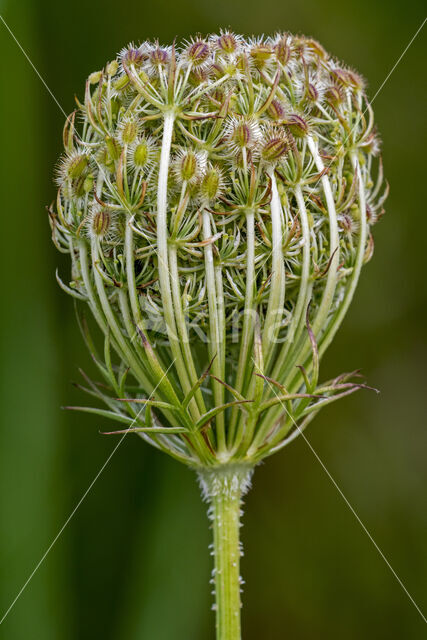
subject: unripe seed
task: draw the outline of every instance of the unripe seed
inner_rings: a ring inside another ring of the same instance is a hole
[[[264,160],[268,162],[273,162],[278,160],[287,153],[288,147],[287,141],[284,136],[272,136],[263,146],[261,151],[261,155]]]
[[[215,167],[211,167],[206,173],[202,181],[201,190],[203,195],[207,200],[211,201],[216,199],[221,191],[222,185],[222,178],[221,171]]]
[[[136,139],[138,131],[138,127],[136,121],[129,121],[123,124],[121,134],[122,142],[125,144],[130,144]]]
[[[127,75],[125,74],[124,74],[115,81],[113,87],[114,85],[114,90],[118,92],[122,91],[129,83],[129,79]]]
[[[284,67],[288,62],[291,55],[291,51],[289,46],[287,42],[287,38],[282,38],[275,44],[274,51],[277,59]]]
[[[105,139],[106,145],[108,150],[109,158],[113,161],[118,160],[118,157],[119,159],[121,153],[121,149],[119,144],[115,139],[110,136],[106,136]]]
[[[272,50],[270,46],[266,44],[258,44],[251,48],[250,55],[251,57],[257,67],[262,67],[270,58],[272,54]]]
[[[85,177],[83,185],[84,192],[87,193],[91,192],[93,189],[94,180],[94,176],[90,173],[89,175]]]
[[[285,108],[282,103],[278,100],[277,99],[273,99],[268,109],[268,113],[273,120],[284,120],[286,115],[286,112]]]
[[[113,60],[113,61],[109,63],[106,67],[106,71],[107,75],[112,76],[113,76],[117,73],[119,65],[117,61],[118,60]]]
[[[122,52],[122,56],[121,57],[123,62],[127,65],[133,65],[137,67],[141,65],[144,60],[145,56],[141,50],[136,48],[130,47]]]
[[[111,215],[110,211],[106,208],[102,208],[94,213],[92,221],[92,231],[97,237],[104,238],[109,229],[111,222]]]
[[[153,65],[158,66],[164,66],[168,63],[169,57],[168,51],[165,49],[161,49],[160,47],[156,47],[150,54],[150,61]]]
[[[209,56],[210,52],[210,48],[207,42],[203,40],[199,39],[191,44],[187,50],[187,56],[194,66],[198,66],[204,64]]]
[[[77,155],[71,158],[70,158],[67,170],[68,177],[72,179],[77,178],[84,172],[88,164],[88,160],[87,156],[83,155]]]
[[[79,198],[85,195],[86,191],[85,190],[85,177],[81,175],[80,175],[72,181],[72,187],[71,185],[72,193],[78,198]]]
[[[194,152],[188,152],[181,157],[179,164],[179,170],[182,180],[189,182],[196,175],[197,167],[197,159]]]
[[[229,32],[221,35],[217,40],[217,44],[220,49],[226,53],[230,54],[235,52],[237,48],[238,44],[237,40],[234,34]]]
[[[97,71],[90,74],[88,79],[90,84],[93,85],[98,84],[100,79],[102,75],[102,73],[101,71]]]
[[[319,92],[313,83],[307,83],[306,92],[307,98],[313,102],[317,101],[319,97]]]
[[[296,114],[292,114],[286,117],[286,123],[290,132],[296,137],[303,137],[307,135],[308,131],[308,125],[306,121],[300,115]]]
[[[337,84],[333,84],[328,87],[326,91],[325,96],[328,101],[335,106],[340,104],[344,102],[345,98],[345,94],[341,86]]]
[[[143,139],[136,147],[134,153],[134,161],[135,165],[139,167],[143,167],[147,164],[149,156],[149,149],[147,141]]]

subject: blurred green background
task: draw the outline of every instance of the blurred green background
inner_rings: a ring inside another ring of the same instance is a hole
[[[1,97],[0,101],[1,261],[1,369],[0,526],[1,616],[6,610],[118,441],[98,433],[105,426],[99,418],[61,411],[61,405],[83,402],[80,393],[69,384],[78,378],[78,366],[92,370],[75,321],[72,301],[56,285],[54,271],[57,265],[65,279],[69,263],[52,246],[45,207],[55,196],[51,170],[60,151],[63,114],[6,28],[0,23]],[[373,261],[365,268],[352,309],[323,363],[323,378],[359,367],[382,394],[359,393],[325,410],[307,433],[312,445],[422,610],[427,608],[427,534],[426,245],[424,112],[425,108],[425,31],[420,33],[375,100],[377,122],[383,138],[384,162],[391,189],[386,216],[375,230],[376,250]],[[208,522],[192,473],[131,437],[125,439],[0,628],[0,636],[8,639],[205,640],[213,639]],[[245,639],[407,639],[427,637],[422,619],[304,441],[299,440],[257,470],[253,489],[246,499],[242,571],[245,581],[243,619]],[[368,78],[370,96],[374,95],[422,22],[424,14],[421,2],[388,0],[345,3],[337,1],[219,0],[108,3],[100,0],[0,2],[3,17],[64,110],[72,111],[74,93],[82,96],[86,75],[104,65],[127,41],[158,37],[162,42],[227,26],[246,34],[287,30],[309,34]]]

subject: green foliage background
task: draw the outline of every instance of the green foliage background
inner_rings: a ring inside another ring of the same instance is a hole
[[[81,403],[82,397],[69,383],[78,378],[78,367],[93,370],[76,325],[72,302],[55,284],[55,266],[66,276],[68,265],[51,244],[44,205],[53,199],[52,168],[61,148],[62,113],[4,25],[0,23],[0,46],[1,340],[0,523],[1,613],[5,611],[117,443],[116,439],[98,434],[106,425],[95,417],[60,411],[63,404]],[[426,409],[426,241],[424,128],[425,90],[425,32],[421,32],[380,92],[374,103],[391,192],[386,216],[375,230],[376,250],[372,263],[364,270],[352,310],[323,363],[323,378],[359,367],[382,394],[359,393],[325,410],[308,431],[310,442],[421,608],[427,608]],[[0,628],[0,636],[8,639],[207,640],[214,636],[208,581],[211,569],[206,511],[191,473],[131,436],[125,439]],[[243,620],[245,640],[308,639],[423,639],[426,626],[305,442],[300,440],[256,470],[254,487],[245,502],[243,575],[245,579]],[[3,0],[0,4],[3,17],[66,113],[72,111],[74,93],[82,96],[86,75],[99,68],[129,41],[158,37],[162,42],[231,25],[237,31],[247,34],[285,30],[309,34],[368,78],[372,98],[424,19],[421,2],[310,0],[246,0],[192,0],[114,3],[105,1]]]

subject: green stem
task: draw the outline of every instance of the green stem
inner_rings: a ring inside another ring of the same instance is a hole
[[[242,498],[248,488],[252,472],[252,468],[235,465],[226,466],[199,472],[202,488],[210,504],[209,516],[212,520],[214,560],[215,564],[213,575],[213,581],[215,586],[216,634],[216,640],[241,640],[241,625],[240,564],[241,548],[239,535]]]
[[[246,255],[246,281],[245,304],[243,315],[243,323],[240,344],[241,345],[235,383],[235,387],[239,393],[243,392],[245,378],[245,374],[252,370],[252,362],[249,360],[250,356],[250,348],[253,335],[254,322],[256,311],[253,304],[254,296],[255,266],[255,218],[253,209],[247,209],[246,214],[247,250]],[[231,413],[228,438],[231,446],[234,443],[238,413],[238,409],[234,408]]]
[[[165,113],[159,171],[157,198],[157,249],[159,281],[165,322],[171,350],[174,358],[174,365],[179,375],[184,393],[187,394],[191,389],[193,384],[197,381],[197,377],[191,381],[189,377],[182,351],[182,344],[177,329],[172,293],[171,278],[169,267],[169,255],[168,246],[169,242],[168,229],[168,178],[170,159],[170,155],[174,124],[174,113],[170,111]],[[201,414],[196,402],[193,398],[189,406],[193,419],[197,421]]]
[[[269,169],[269,174],[271,181],[272,195],[270,208],[272,231],[272,265],[270,281],[270,290],[266,315],[264,322],[262,343],[265,369],[266,369],[275,346],[283,314],[285,295],[285,269],[283,251],[283,213],[275,175],[273,169]]]
[[[212,244],[208,243],[204,248],[205,256],[206,284],[209,312],[209,358],[213,359],[212,368],[214,375],[220,379],[224,379],[223,346],[222,342],[224,333],[223,330],[223,323],[224,319],[220,314],[221,310],[218,304],[218,297],[216,287],[217,283],[215,275],[215,265]],[[227,455],[226,438],[224,419],[224,413],[217,415],[216,425],[217,447],[220,458]],[[217,407],[224,403],[224,387],[216,381],[212,379],[212,385],[215,403]],[[203,234],[204,240],[208,240],[212,234],[210,220],[208,211],[204,208],[202,213],[203,225]]]

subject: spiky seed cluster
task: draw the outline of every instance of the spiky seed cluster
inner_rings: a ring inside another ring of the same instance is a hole
[[[55,244],[71,255],[73,279],[66,291],[87,302],[105,337],[105,364],[96,356],[99,367],[111,388],[111,396],[93,384],[91,389],[123,423],[137,429],[146,440],[191,465],[211,466],[230,462],[254,463],[288,443],[325,404],[360,387],[344,376],[318,386],[318,362],[345,316],[363,264],[372,254],[371,227],[383,213],[382,167],[374,161],[379,145],[361,77],[332,58],[312,39],[284,34],[250,40],[226,31],[206,38],[198,36],[177,49],[147,42],[128,46],[102,70],[89,76],[83,101],[69,117],[64,128],[65,153],[59,163],[56,211],[50,211]],[[116,353],[117,363],[112,364],[110,348]]]

